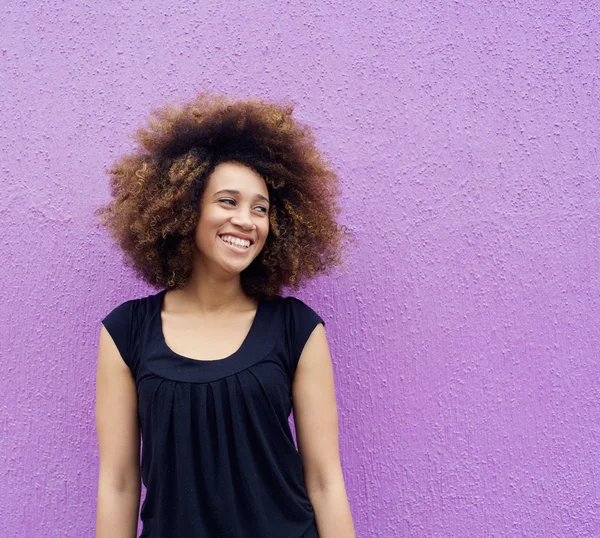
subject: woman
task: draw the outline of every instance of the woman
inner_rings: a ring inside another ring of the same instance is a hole
[[[297,289],[302,282],[339,264],[345,230],[336,223],[337,176],[315,148],[312,132],[292,119],[292,106],[281,107],[255,99],[236,101],[226,97],[203,94],[182,107],[167,106],[155,113],[147,128],[137,130],[137,151],[124,157],[110,170],[113,201],[97,212],[139,276],[161,292],[121,303],[102,320],[98,356],[96,419],[100,456],[97,516],[97,538],[136,537],[140,496],[140,474],[147,491],[141,512],[142,537],[268,538],[353,538],[355,534],[340,463],[333,373],[323,319],[303,301],[278,294],[284,286]],[[296,428],[297,450],[287,421],[292,409]]]

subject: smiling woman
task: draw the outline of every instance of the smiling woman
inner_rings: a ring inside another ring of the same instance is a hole
[[[232,274],[241,274],[261,251],[266,241],[269,230],[268,206],[269,194],[265,180],[250,168],[236,162],[221,162],[209,176],[199,210],[199,217],[194,234],[196,246],[193,272],[197,272],[207,278],[214,274],[214,270]],[[232,197],[222,197],[226,193]]]
[[[278,294],[284,286],[297,290],[307,280],[330,271],[341,263],[341,255],[347,234],[338,223],[338,178],[328,162],[315,146],[313,131],[292,118],[292,105],[279,106],[254,99],[236,101],[225,96],[204,93],[182,106],[168,105],[154,112],[147,127],[138,129],[135,139],[139,145],[137,151],[120,159],[110,170],[112,202],[96,212],[125,254],[125,261],[143,280],[158,288],[181,289],[186,285],[194,268],[194,232],[200,215],[198,210],[209,179],[221,163],[239,163],[263,179],[267,188],[260,192],[271,204],[262,203],[270,226],[264,247],[254,261],[240,276],[245,293],[258,298]],[[229,202],[221,202],[236,207],[240,201],[232,194]]]
[[[100,456],[96,538],[136,537],[141,479],[148,491],[141,509],[142,537],[315,538],[354,538],[354,529],[340,463],[333,372],[323,319],[305,302],[278,294],[283,287],[292,287],[339,264],[345,232],[336,220],[337,177],[315,147],[311,131],[292,120],[292,107],[281,107],[253,99],[242,101],[204,94],[182,107],[168,106],[156,112],[148,128],[137,130],[138,151],[122,158],[110,171],[113,200],[97,212],[126,255],[127,261],[148,284],[161,288],[157,293],[124,301],[103,317],[98,350],[96,418]],[[297,449],[287,420],[293,409],[298,443]],[[140,432],[144,451],[140,462]]]

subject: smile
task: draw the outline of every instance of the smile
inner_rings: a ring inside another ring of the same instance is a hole
[[[219,236],[222,241],[235,248],[242,251],[248,249],[252,243],[250,241],[241,239],[228,235]]]

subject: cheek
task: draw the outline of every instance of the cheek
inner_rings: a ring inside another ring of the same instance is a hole
[[[211,222],[204,219],[198,222],[194,234],[194,238],[195,242],[198,247],[209,245],[211,237],[214,231],[214,226],[212,226]]]
[[[221,225],[223,220],[215,211],[205,210],[200,217],[196,226],[196,231],[195,233],[197,237],[214,233],[217,227]]]
[[[265,218],[263,218],[259,226],[267,233],[269,232],[271,225],[271,221],[272,217],[269,213]]]
[[[267,223],[261,223],[260,227],[259,225],[261,239],[263,244],[265,243],[268,236],[270,230],[268,221],[265,222]]]

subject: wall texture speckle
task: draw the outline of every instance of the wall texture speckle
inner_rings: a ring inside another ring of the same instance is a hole
[[[391,2],[214,2],[80,2],[12,2],[0,13],[1,165],[3,191],[0,201],[3,301],[0,318],[0,537],[93,537],[98,464],[94,420],[96,351],[101,318],[120,301],[154,292],[123,268],[121,256],[92,218],[92,210],[109,199],[106,168],[132,145],[128,137],[153,107],[209,89],[243,97],[292,98],[297,118],[313,127],[320,147],[339,170],[343,192],[343,221],[358,240],[343,274],[318,279],[299,295],[326,319],[336,376],[342,460],[358,538],[433,537],[600,536],[600,332],[600,192],[598,150],[600,143],[600,8],[593,1]]]

